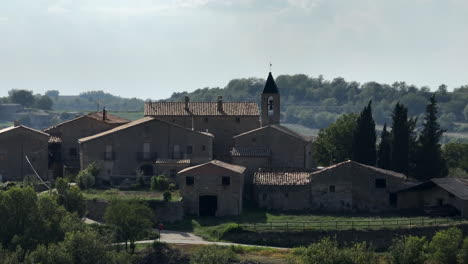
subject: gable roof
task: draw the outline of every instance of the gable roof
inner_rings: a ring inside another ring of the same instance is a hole
[[[263,94],[278,94],[279,92],[277,86],[271,73],[270,71],[269,74],[263,90]]]
[[[358,167],[364,168],[395,177],[405,179],[407,178],[404,174],[388,170],[383,169],[368,165],[363,164],[350,160],[342,162],[330,166],[318,171],[312,173],[312,176],[331,170],[344,166],[351,166],[350,170],[351,169],[360,168]]]
[[[191,132],[200,134],[206,136],[213,137],[213,135],[209,133],[206,133],[193,130],[180,126],[176,124],[170,123],[163,120],[158,119],[154,117],[145,117],[140,119],[139,119],[120,126],[114,128],[100,133],[98,134],[79,139],[78,140],[80,143],[89,141],[108,135],[122,131],[126,129],[140,125],[151,121],[155,121],[170,125],[171,126],[177,127]]]
[[[312,138],[309,138],[298,133],[288,128],[281,125],[278,125],[274,124],[276,125],[271,125],[258,128],[251,130],[235,136],[233,137],[235,138],[239,137],[253,133],[266,129],[274,129],[291,136],[307,142],[311,141]]]
[[[114,115],[112,115],[107,112],[106,113],[106,118],[104,121],[102,112],[93,112],[88,114],[80,116],[70,120],[65,121],[45,129],[43,130],[46,132],[50,130],[76,121],[84,118],[88,118],[99,121],[104,123],[113,124],[125,124],[130,122],[131,121]]]
[[[275,171],[259,171],[254,174],[253,184],[258,185],[280,186],[291,185],[306,185],[310,183],[310,178],[311,172],[305,172]]]
[[[31,128],[26,126],[20,125],[16,126],[11,126],[0,130],[0,134],[2,134],[15,131],[16,130],[22,129],[25,130],[39,134],[39,135],[49,137],[50,135],[42,131]]]
[[[468,185],[467,187],[468,182],[466,180],[455,178],[434,178],[430,180],[430,181],[434,183],[441,188],[452,194],[457,197],[463,200],[468,200]]]
[[[218,102],[188,102],[188,110],[185,109],[185,102],[145,102],[144,113],[145,116],[189,116],[193,115],[198,116],[259,116],[259,110],[258,105],[254,102],[222,102],[222,111],[218,111]]]
[[[246,168],[242,166],[235,165],[227,163],[217,160],[213,160],[202,164],[186,168],[178,172],[178,174],[180,174],[186,172],[203,167],[208,166],[216,166],[222,168],[238,173],[242,173],[244,172]]]

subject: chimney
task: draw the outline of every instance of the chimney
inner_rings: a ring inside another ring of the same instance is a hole
[[[184,101],[185,99],[185,105],[184,109],[187,111],[189,111],[189,100],[190,100],[188,96],[185,96]]]
[[[19,120],[15,120],[13,124],[15,128],[16,127],[20,125],[20,121]]]
[[[102,119],[104,122],[107,118],[107,114],[106,107],[103,107],[102,114]]]
[[[218,96],[217,107],[218,111],[222,112],[223,111],[223,107],[222,96]]]

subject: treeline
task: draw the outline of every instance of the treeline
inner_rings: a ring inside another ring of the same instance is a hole
[[[439,142],[444,132],[438,121],[438,108],[435,94],[430,97],[422,122],[422,130],[416,131],[416,124],[419,118],[409,115],[407,107],[400,103],[396,104],[390,116],[390,128],[385,123],[379,139],[377,135],[373,115],[372,101],[358,114],[350,113],[342,116],[328,127],[320,131],[318,136],[314,143],[314,158],[321,165],[330,165],[350,159],[365,164],[402,173],[419,180],[426,180],[437,177],[445,177],[449,174],[448,168],[453,170],[450,174],[454,176],[468,176],[468,144],[452,143],[445,146],[443,151]]]
[[[46,110],[51,110],[53,106],[53,102],[51,98],[47,95],[33,94],[33,91],[23,90],[14,89],[9,91],[7,97],[0,98],[0,103],[12,103],[19,104],[26,108],[34,108]]]
[[[342,114],[359,112],[369,101],[373,100],[373,117],[377,124],[390,123],[390,115],[395,104],[399,102],[408,107],[408,113],[412,116],[419,117],[423,115],[427,101],[432,94],[428,86],[419,87],[401,82],[396,82],[390,85],[371,82],[362,84],[355,82],[349,82],[340,77],[332,80],[324,80],[322,76],[316,77],[311,77],[304,74],[296,75],[281,75],[276,78],[276,82],[280,90],[281,100],[282,121],[286,123],[292,123],[314,128],[325,128],[339,118]],[[215,101],[219,94],[227,101],[255,101],[259,103],[260,94],[266,80],[254,78],[231,80],[225,88],[203,88],[190,93],[186,92],[175,93],[166,101],[182,101],[184,96],[189,96],[192,101]],[[458,122],[468,122],[468,85],[455,88],[453,92],[449,92],[446,85],[440,85],[435,93],[438,99],[440,111],[439,116],[442,127],[449,130],[468,131],[468,125],[457,125]]]

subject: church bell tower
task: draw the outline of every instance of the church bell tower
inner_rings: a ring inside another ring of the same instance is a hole
[[[262,127],[281,123],[280,122],[280,96],[278,88],[270,71],[261,96],[261,123]]]

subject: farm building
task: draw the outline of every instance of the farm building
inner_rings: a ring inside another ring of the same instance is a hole
[[[31,175],[36,177],[28,161],[32,164],[37,173],[44,179],[48,179],[48,146],[49,134],[21,125],[16,125],[0,130],[0,177],[2,181],[22,181],[25,176]]]
[[[214,160],[200,165],[189,167],[178,172],[178,183],[183,201],[185,212],[188,214],[203,216],[214,216],[237,215],[241,214],[242,210],[242,198],[243,194],[244,176],[245,167],[229,164],[218,160]]]

